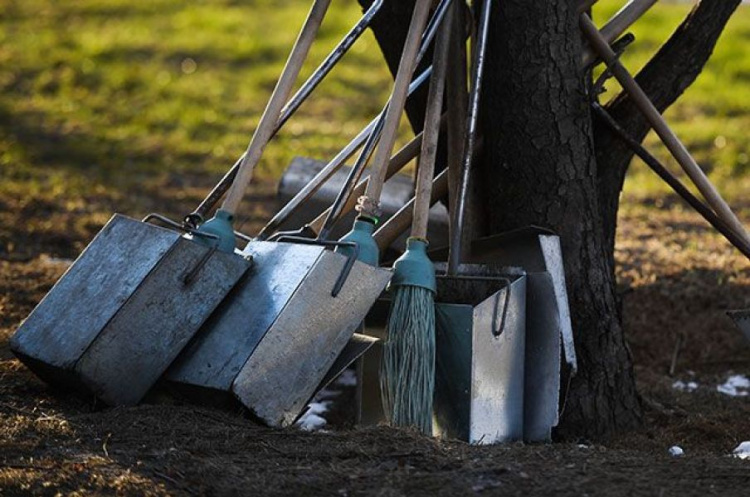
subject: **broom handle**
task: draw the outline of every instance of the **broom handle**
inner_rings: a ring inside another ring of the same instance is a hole
[[[412,224],[411,237],[427,240],[427,234],[432,186],[440,132],[440,126],[449,54],[451,47],[451,33],[455,8],[451,8],[446,14],[442,27],[437,36],[433,58],[434,73],[431,79],[428,94],[424,128],[415,188],[414,212]]]
[[[663,142],[709,204],[719,216],[726,223],[745,241],[750,243],[750,239],[744,227],[697,164],[685,147],[669,127],[664,119],[635,80],[619,61],[617,56],[600,33],[589,17],[585,14],[580,16],[580,27],[594,49],[604,61],[609,69],[644,115]]]
[[[428,0],[417,0],[410,24],[396,77],[390,102],[386,114],[380,142],[374,156],[370,180],[367,185],[364,196],[360,200],[359,207],[363,208],[362,213],[375,218],[379,217],[379,201],[385,179],[388,161],[394,145],[400,119],[404,108],[409,82],[415,69],[417,56],[420,46],[420,40],[426,24],[432,1]]]
[[[402,170],[411,160],[418,156],[422,144],[423,132],[421,132],[395,154],[391,157],[386,174],[386,181]],[[363,194],[365,190],[370,177],[367,175],[357,184],[351,195],[342,209],[338,219],[333,220],[333,224],[354,209],[357,203],[357,198]],[[332,208],[330,206],[307,225],[316,235],[319,234]],[[441,130],[445,129],[445,113],[441,118]]]
[[[267,105],[240,165],[234,181],[222,205],[222,209],[233,214],[237,212],[245,192],[252,178],[252,173],[273,133],[277,121],[283,107],[286,102],[327,10],[331,0],[315,0],[308,16]]]
[[[390,158],[386,174],[386,181],[401,170],[413,159],[418,156],[419,150],[421,146],[423,134],[420,133]],[[353,210],[356,205],[358,197],[363,194],[369,179],[369,175],[361,179],[354,189],[341,210],[339,219]],[[314,233],[319,234],[326,220],[333,207],[329,207],[308,224]],[[330,224],[335,224],[337,219]]]
[[[412,223],[415,199],[413,197],[409,202],[402,207],[391,217],[375,232],[373,236],[380,250],[384,250],[388,247],[406,231]],[[433,178],[430,199],[430,206],[436,203],[448,193],[448,171],[445,169]]]
[[[630,0],[627,4],[620,9],[602,28],[600,32],[602,36],[609,44],[616,40],[624,31],[641,17],[658,1],[656,0]],[[586,67],[593,63],[596,58],[596,52],[590,47],[586,47],[583,52],[581,66]]]

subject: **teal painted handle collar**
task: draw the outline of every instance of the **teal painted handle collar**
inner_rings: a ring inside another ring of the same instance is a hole
[[[404,254],[394,262],[394,273],[389,287],[407,286],[405,285],[425,288],[436,294],[436,279],[434,265],[427,255],[426,251],[428,243],[425,239],[411,237],[407,241],[407,248]]]

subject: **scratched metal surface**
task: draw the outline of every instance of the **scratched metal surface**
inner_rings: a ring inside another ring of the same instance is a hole
[[[526,276],[516,268],[505,268],[508,272],[503,274],[496,268],[462,264],[463,276],[456,277],[438,276],[438,301],[436,305],[436,355],[435,428],[438,435],[449,438],[457,438],[473,443],[487,444],[522,439],[523,433],[526,291]],[[510,292],[504,326],[498,337],[492,332],[501,326],[508,287],[502,276],[510,281]],[[453,302],[450,297],[469,287],[470,291]],[[472,272],[483,279],[472,282]]]
[[[563,263],[562,251],[559,237],[555,235],[544,235],[539,237],[541,249],[545,262],[545,269],[551,276],[554,287],[554,295],[556,299],[559,316],[561,333],[564,351],[566,360],[574,372],[577,371],[577,359],[573,334],[564,268]]]
[[[525,377],[524,412],[524,440],[528,442],[538,442],[551,441],[551,430],[558,422],[561,369],[561,345],[560,318],[555,297],[554,281],[548,272],[527,273]]]
[[[302,411],[320,383],[390,279],[391,271],[356,262],[338,297],[331,297],[331,290],[346,260],[342,255],[327,251],[314,266],[283,312],[261,341],[233,383],[232,390],[242,404],[249,408],[259,419],[271,426],[279,427],[291,425]]]
[[[194,340],[188,345],[168,371],[166,377],[170,381],[186,385],[229,391],[233,381],[260,341],[289,302],[291,297],[325,249],[319,246],[271,242],[250,242],[243,253],[253,257],[253,266],[245,277],[220,305],[201,329]]]
[[[157,380],[222,300],[248,269],[251,263],[236,254],[228,254],[216,251],[211,255],[192,281],[186,284],[183,278],[203,259],[209,249],[192,241],[180,238],[96,338],[75,366],[75,371],[94,394],[106,403],[112,405],[135,405]]]
[[[27,363],[33,371],[39,366],[53,369],[70,370],[105,326],[175,243],[180,235],[171,231],[115,214],[22,324],[10,341],[11,349],[23,358],[32,358]],[[54,380],[54,375],[47,374],[46,378]]]
[[[562,253],[559,237],[549,230],[533,226],[530,226],[508,232],[476,240],[471,244],[470,252],[467,256],[470,261],[476,263],[486,263],[519,266],[530,272],[549,272],[553,280],[560,321],[562,338],[566,361],[574,371],[577,370],[577,362],[566,284]],[[436,256],[445,255],[439,251]]]
[[[498,295],[488,298],[474,308],[472,355],[472,372],[471,413],[469,443],[488,444],[523,439],[525,337],[526,285],[526,276],[513,280],[510,287],[511,292],[503,332],[498,336],[493,335],[493,329],[497,329],[499,316],[502,311],[498,307],[504,300],[508,287],[500,291]]]

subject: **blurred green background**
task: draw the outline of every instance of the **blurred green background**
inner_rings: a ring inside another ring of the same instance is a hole
[[[46,199],[58,209],[87,210],[82,199],[110,199],[113,205],[158,205],[160,198],[196,200],[243,151],[309,6],[309,0],[214,0],[134,2],[130,0],[0,0],[0,197],[8,209],[25,198]],[[666,116],[727,196],[735,199],[749,183],[750,147],[745,134],[750,125],[750,8],[742,5],[730,23],[704,73]],[[276,177],[295,155],[329,158],[377,112],[387,96],[390,78],[372,35],[368,32],[268,148],[257,174],[260,178]],[[689,4],[659,2],[633,29],[637,41],[623,59],[632,71],[639,69],[675,28],[690,8]],[[355,0],[333,2],[302,76],[307,76],[362,12]],[[630,196],[651,196],[668,190],[644,167],[634,167],[625,189]],[[626,2],[601,0],[594,9],[595,20],[600,24]],[[667,156],[650,136],[647,145],[667,160]]]

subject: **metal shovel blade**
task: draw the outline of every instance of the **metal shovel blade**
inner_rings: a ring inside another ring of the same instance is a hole
[[[251,262],[237,255],[221,253],[186,239],[179,233],[119,215],[115,215],[23,323],[11,340],[11,349],[34,372],[48,382],[92,393],[109,405],[129,405],[137,403],[156,381],[219,303],[248,269]]]
[[[750,341],[750,309],[743,310],[737,310],[727,311],[727,315],[733,320],[736,325],[744,335],[747,340]]]
[[[378,268],[356,261],[340,292],[335,298],[331,292],[347,262],[346,256],[326,250],[307,274],[303,282],[258,345],[233,382],[232,391],[253,414],[269,426],[280,427],[291,425],[300,414],[322,380],[390,279],[391,271]]]
[[[177,385],[182,392],[195,400],[211,403],[224,394],[231,396],[231,385],[259,343],[299,289],[308,274],[327,250],[321,246],[286,243],[252,241],[246,247],[242,253],[252,257],[254,263],[253,267],[208,320],[192,342],[187,346],[167,372],[166,378]]]
[[[390,271],[371,267],[360,262],[354,263],[339,293],[334,297],[332,291],[347,262],[348,258],[321,246],[296,243],[252,241],[243,252],[254,259],[254,267],[211,317],[192,343],[185,349],[166,375],[168,380],[178,384],[183,392],[192,393],[211,402],[225,394],[231,394],[266,423],[273,426],[285,426],[294,422],[354,333],[357,326],[390,279]]]
[[[486,267],[463,265],[460,269],[461,276],[439,276],[436,303],[436,375],[434,407],[436,433],[444,437],[457,438],[471,443],[490,444],[522,439],[524,435],[524,404],[526,321],[526,275],[515,268],[488,272]]]

